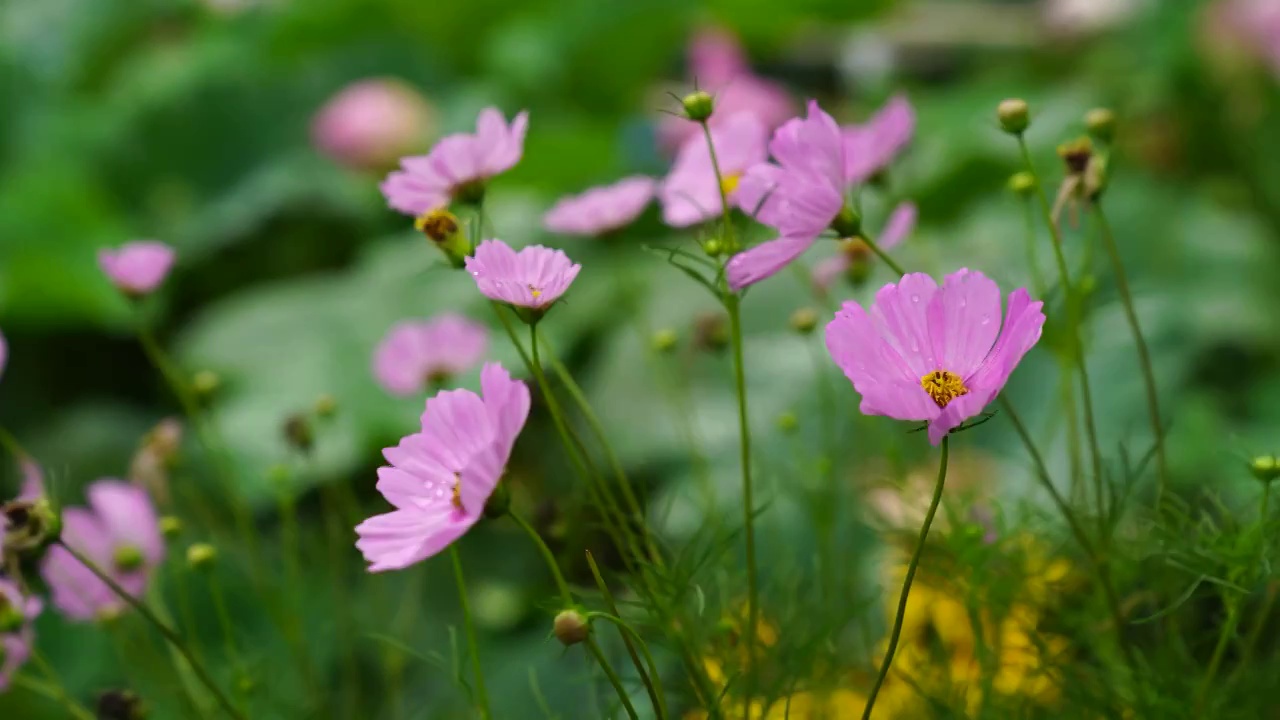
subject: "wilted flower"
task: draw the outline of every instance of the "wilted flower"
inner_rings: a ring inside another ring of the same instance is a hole
[[[56,514],[46,498],[41,467],[29,456],[19,450],[18,463],[23,479],[19,495],[13,500],[0,505],[0,551],[20,552],[39,548],[57,530],[58,520]]]
[[[377,489],[397,510],[368,519],[355,528],[359,538],[356,544],[374,572],[401,569],[439,553],[466,532],[483,516],[485,504],[499,481],[515,441],[527,418],[531,398],[526,384],[513,379],[501,365],[490,363],[481,372],[481,396],[467,390],[443,391],[427,401],[420,432],[403,438],[398,446],[383,451],[390,466],[379,468]]]
[[[528,122],[528,112],[520,112],[508,126],[500,111],[491,107],[480,112],[475,133],[455,133],[442,138],[427,155],[406,157],[401,160],[402,170],[390,173],[380,187],[390,207],[403,213],[416,216],[446,206],[453,201],[473,201],[482,197],[487,180],[510,169],[521,159]]]
[[[162,506],[167,506],[169,501],[169,471],[180,449],[183,433],[183,425],[179,419],[170,417],[162,420],[149,432],[144,436],[140,445],[131,460],[128,477],[131,482],[143,488]]]
[[[913,108],[905,95],[895,95],[883,107],[863,124],[843,127],[844,145],[845,181],[850,184],[858,184],[870,179],[890,165],[900,152],[906,148],[913,136],[916,122]]]
[[[25,595],[17,584],[6,578],[0,576],[0,693],[6,689],[17,671],[29,658],[34,645],[34,635],[33,622],[42,610],[43,605],[38,597]]]
[[[591,189],[581,194],[562,198],[544,215],[543,224],[547,231],[566,235],[589,236],[601,235],[625,226],[636,219],[653,198],[656,184],[653,179],[642,176],[632,176],[609,185]]]
[[[576,277],[582,266],[573,263],[563,251],[537,246],[526,247],[517,252],[499,240],[492,239],[481,242],[473,257],[466,258],[466,268],[474,278],[480,291],[490,299],[538,312],[543,312],[562,296]]]
[[[63,510],[62,542],[83,555],[131,595],[138,596],[144,593],[151,570],[163,560],[164,546],[157,516],[151,500],[143,489],[118,480],[103,479],[89,486],[86,492],[90,507],[70,507]],[[111,616],[123,610],[124,602],[103,582],[60,545],[53,545],[42,561],[41,572],[52,593],[53,604],[70,619],[84,621]]]
[[[488,349],[488,335],[486,327],[455,313],[445,313],[424,321],[403,321],[393,326],[379,344],[374,354],[373,373],[380,385],[389,393],[400,396],[408,396],[421,392],[433,383],[467,370],[481,361]]]
[[[401,80],[387,78],[364,79],[348,85],[327,101],[314,117],[311,126],[311,139],[316,148],[345,166],[365,170],[384,170],[399,158],[424,147],[431,130],[434,112],[423,96]]]
[[[843,241],[840,253],[817,263],[813,269],[812,278],[815,286],[824,291],[828,290],[837,278],[848,273],[862,274],[872,252],[864,240],[855,237]],[[913,203],[907,202],[896,207],[891,214],[881,234],[875,240],[878,247],[885,252],[900,245],[913,230],[917,220],[917,209]]]
[[[846,302],[826,328],[827,346],[833,358],[862,396],[860,409],[864,414],[927,422],[930,441],[936,446],[948,432],[980,412],[995,398],[1022,357],[1038,341],[1045,318],[1040,301],[1032,302],[1025,288],[1010,293],[1003,328],[1000,323],[1001,302],[999,286],[982,274],[962,269],[946,277],[940,288],[930,276],[920,273],[906,274],[898,283],[885,285],[877,294],[869,313],[856,302]]]
[[[711,131],[711,141],[714,145],[722,180],[718,181],[706,138],[701,134],[688,138],[681,147],[670,172],[659,189],[658,194],[663,207],[664,222],[675,227],[684,227],[718,217],[722,214],[721,190],[731,206],[742,207],[749,212],[754,208],[739,202],[738,184],[747,170],[765,160],[767,128],[755,115],[739,113],[715,125]]]
[[[175,259],[175,253],[171,247],[158,241],[136,241],[125,244],[118,249],[101,249],[98,254],[99,266],[120,291],[132,296],[142,296],[154,291],[164,280],[169,272]]]
[[[746,114],[756,117],[767,130],[778,126],[793,114],[795,103],[782,85],[755,75],[751,70],[744,53],[733,34],[717,29],[707,29],[698,33],[690,44],[688,52],[689,75],[696,84],[714,97],[715,110],[708,122],[714,127],[736,114]],[[701,127],[682,117],[665,117],[659,128],[659,142],[667,149],[679,149],[692,137],[701,137]]]

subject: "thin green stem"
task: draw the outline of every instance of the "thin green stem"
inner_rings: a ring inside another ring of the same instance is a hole
[[[460,604],[463,615],[464,628],[466,634],[475,678],[476,694],[482,720],[490,720],[492,715],[484,679],[484,675],[480,660],[477,635],[472,615],[459,552],[455,543],[450,546],[450,554],[459,595]]]
[[[751,469],[751,444],[747,398],[740,306],[740,298],[735,295],[725,295],[725,304],[730,323],[730,340],[732,348],[735,388],[737,398],[739,421],[740,459],[742,478],[744,535],[746,557],[748,594],[747,625],[744,634],[744,645],[747,661],[744,705],[749,708],[756,685],[756,641],[759,612],[759,593],[754,524],[755,509]]]
[[[1027,260],[1034,290],[1037,298],[1044,298],[1046,290],[1046,284],[1039,266],[1039,259],[1037,234],[1035,230],[1034,212],[1029,201],[1024,200],[1022,203],[1026,231],[1027,249]]]
[[[860,236],[871,250],[891,269],[900,276],[907,274],[903,267],[876,244],[874,240],[864,233]]]
[[[186,661],[202,684],[209,690],[227,715],[238,720],[245,720],[244,716],[233,706],[229,699],[214,682],[205,669],[194,657],[181,637],[158,617],[146,604],[129,593],[112,578],[101,570],[96,564],[81,553],[61,540],[55,543],[65,550],[107,586],[117,596],[131,606],[161,633],[166,640]]]
[[[61,704],[75,720],[94,720],[93,714],[70,696],[54,669],[43,656],[40,652],[32,648],[31,660],[40,670],[46,679],[47,683],[39,683],[40,690],[28,684],[27,688]],[[17,676],[14,683],[20,683],[23,676]],[[28,679],[27,683],[35,683]]]
[[[239,652],[235,639],[233,623],[225,601],[225,597],[220,584],[214,572],[210,572],[207,577],[210,592],[224,639],[225,651],[237,674],[237,681],[247,678],[246,669]]]
[[[700,123],[706,140],[713,169],[716,179],[722,206],[723,230],[724,236],[723,240],[729,251],[729,255],[736,251],[736,246],[733,234],[730,210],[723,175],[721,171],[709,126],[706,121]]]
[[[1234,599],[1229,599],[1226,619],[1220,632],[1207,669],[1204,676],[1199,685],[1196,695],[1193,717],[1201,717],[1208,696],[1208,692],[1219,669],[1228,646],[1235,635],[1239,617],[1238,601]]]
[[[949,451],[949,436],[943,436],[938,474],[932,499],[920,531],[916,547],[908,566],[885,656],[876,680],[870,692],[861,720],[868,720],[871,716],[879,692],[889,672],[900,638],[910,591],[926,542],[929,531],[942,497],[946,476]]]
[[[1127,277],[1110,224],[1100,202],[1095,202],[1094,210],[1107,252],[1110,258],[1117,287],[1133,337],[1143,375],[1149,419],[1155,438],[1156,462],[1159,482],[1156,503],[1157,512],[1161,509],[1164,496],[1168,487],[1168,467],[1165,446],[1165,438],[1158,398],[1158,394],[1150,352],[1139,322]]]
[[[516,513],[508,511],[508,515],[530,538],[536,546],[553,576],[566,608],[572,606],[573,600],[570,589],[561,571],[554,555],[536,529]]]
[[[666,704],[662,692],[660,676],[644,641],[622,620],[614,598],[597,565],[591,552],[587,550],[585,554],[589,566],[606,606],[612,615],[598,613],[596,614],[610,620],[618,626],[626,649],[648,693],[655,712],[660,720],[666,717]],[[638,642],[650,669],[646,671],[637,653]]]
[[[635,709],[625,688],[616,672],[612,667],[594,639],[589,633],[585,641],[590,652],[605,674],[616,693],[631,720],[638,720],[639,716]]]

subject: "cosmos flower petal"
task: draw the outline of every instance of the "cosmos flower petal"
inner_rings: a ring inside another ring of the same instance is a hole
[[[598,236],[626,226],[638,217],[654,197],[656,183],[653,179],[643,176],[632,176],[609,185],[591,189],[578,195],[561,198],[543,217],[543,227],[550,232],[580,236]]]
[[[945,435],[968,419],[977,415],[994,399],[994,394],[988,391],[972,390],[968,394],[960,396],[950,401],[937,417],[930,422],[928,428],[928,436],[932,445],[937,446]]]
[[[882,415],[902,420],[928,420],[938,415],[939,408],[921,387],[918,379],[903,371],[904,362],[893,347],[884,340],[874,323],[861,306],[853,302],[846,302],[826,328],[826,341],[829,352],[862,397],[862,411],[866,414]]]
[[[904,95],[896,95],[864,124],[845,128],[843,132],[845,180],[849,184],[859,184],[868,180],[877,173],[889,166],[899,153],[909,144],[915,130],[915,115],[912,106]]]
[[[962,269],[946,277],[942,286],[928,304],[928,334],[932,342],[934,360],[938,366],[965,378],[973,374],[987,357],[998,336],[1001,310],[1001,295],[998,286],[983,274]]]
[[[881,250],[887,251],[900,245],[911,233],[914,229],[917,221],[917,209],[914,203],[904,202],[894,208],[885,226],[877,240],[877,244]]]
[[[504,460],[509,454],[527,419],[531,403],[530,391],[525,382],[513,379],[507,370],[498,363],[487,363],[481,371],[481,385],[483,401],[490,414],[495,430],[495,444]]]
[[[375,378],[386,391],[394,395],[409,396],[423,391],[429,379],[448,377],[468,370],[482,359],[488,348],[488,331],[484,326],[455,313],[444,313],[429,320],[400,322],[391,328],[375,350],[373,361],[373,373]]]
[[[842,252],[821,260],[814,265],[812,272],[812,282],[819,290],[828,291],[838,278],[848,271],[852,264],[847,253]]]
[[[927,309],[938,287],[935,282],[928,274],[912,273],[903,276],[898,283],[887,285],[877,292],[871,315],[882,336],[906,364],[908,372],[917,379],[936,369],[932,348],[928,332]]]
[[[434,455],[444,467],[454,472],[460,472],[473,456],[495,441],[496,433],[489,411],[479,396],[468,390],[442,391],[428,401],[422,419],[424,440],[433,447]]]
[[[146,240],[127,243],[118,249],[103,249],[99,251],[98,258],[100,267],[112,282],[123,292],[133,295],[143,295],[152,292],[162,284],[172,267],[176,257],[174,250],[164,243]]]
[[[105,531],[116,545],[129,545],[139,550],[150,564],[158,564],[164,557],[164,544],[159,529],[159,522],[152,502],[144,489],[122,481],[111,479],[97,481],[87,489],[86,493],[91,509],[102,524]]]
[[[370,564],[369,572],[380,572],[403,569],[441,552],[471,528],[480,516],[447,518],[442,521],[436,516],[409,510],[397,510],[369,518],[356,527],[358,538],[356,545]]]
[[[970,386],[986,388],[1002,388],[1013,370],[1025,355],[1039,340],[1045,320],[1042,301],[1032,302],[1027,289],[1021,288],[1009,294],[1006,316],[998,339],[985,361],[968,380]]]
[[[501,241],[489,239],[482,242],[477,248],[474,256],[466,259],[466,266],[481,293],[493,300],[518,306],[541,310],[556,302],[568,289],[582,267],[573,263],[563,251],[537,246],[525,247],[517,253]]]
[[[770,277],[801,255],[814,243],[814,237],[782,237],[755,246],[732,257],[726,265],[726,277],[730,288],[736,291]]]

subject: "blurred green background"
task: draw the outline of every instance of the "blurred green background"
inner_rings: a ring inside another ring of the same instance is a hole
[[[314,147],[310,123],[326,101],[355,80],[394,77],[420,93],[429,110],[415,130],[421,150],[442,133],[470,129],[481,106],[531,111],[524,160],[493,184],[488,208],[500,236],[515,245],[540,242],[564,248],[585,270],[545,329],[590,394],[631,472],[643,481],[675,544],[695,534],[707,509],[691,501],[703,477],[732,514],[737,473],[733,397],[725,359],[691,347],[694,314],[715,309],[713,298],[638,245],[675,241],[652,208],[633,231],[609,244],[545,237],[540,216],[558,196],[633,173],[663,174],[668,158],[654,137],[668,89],[685,87],[685,47],[695,30],[714,24],[740,35],[757,72],[785,83],[798,100],[814,96],[842,122],[861,120],[894,91],[906,90],[920,117],[912,151],[894,172],[895,190],[920,204],[920,227],[901,254],[904,265],[938,274],[963,265],[983,270],[1006,287],[1027,283],[1023,205],[1004,186],[1017,164],[1014,144],[994,124],[994,105],[1005,96],[1025,96],[1035,113],[1029,139],[1047,184],[1061,178],[1053,147],[1083,132],[1083,111],[1100,104],[1117,110],[1121,127],[1108,204],[1160,379],[1176,481],[1184,488],[1211,484],[1229,494],[1248,481],[1233,465],[1239,454],[1275,450],[1280,423],[1280,286],[1275,282],[1280,214],[1280,94],[1265,59],[1229,21],[1227,3],[1098,0],[1067,2],[893,2],[889,0],[561,0],[438,2],[402,0],[0,0],[0,324],[11,348],[0,391],[0,420],[44,466],[62,499],[78,502],[78,488],[98,477],[123,475],[142,434],[177,407],[133,338],[133,310],[98,271],[96,251],[135,238],[159,238],[179,250],[177,269],[145,312],[185,368],[219,373],[216,419],[235,452],[240,490],[256,506],[264,533],[275,531],[272,467],[284,463],[302,504],[306,549],[301,613],[320,668],[340,686],[333,706],[313,710],[314,717],[392,717],[399,701],[411,717],[463,717],[451,672],[448,626],[458,620],[451,580],[439,563],[390,577],[363,578],[350,541],[332,562],[321,538],[314,485],[346,483],[372,507],[377,451],[414,427],[422,400],[389,398],[370,376],[371,351],[392,322],[451,309],[492,320],[467,276],[448,272],[407,219],[385,208],[377,172],[346,166]],[[881,421],[856,421],[853,394],[812,339],[790,332],[788,315],[814,301],[798,278],[788,272],[753,290],[745,301],[752,414],[766,486],[808,475],[822,388],[842,404],[840,478],[885,449],[904,465],[925,457],[924,443]],[[499,717],[530,717],[529,666],[563,718],[581,717],[581,659],[546,641],[544,573],[513,529],[496,526],[463,543],[482,613]],[[160,717],[178,717],[160,649],[137,624],[118,628],[122,657],[109,648],[110,632],[67,625],[48,612],[39,625],[41,649],[78,693],[129,684],[150,695]],[[1088,342],[1100,423],[1109,451],[1149,438],[1135,359],[1110,274],[1100,271],[1088,308]],[[278,665],[289,657],[230,562],[229,598],[253,673],[281,702],[253,717],[303,717],[305,689]],[[518,501],[560,518],[582,510],[547,424],[538,419],[517,448]],[[1058,367],[1049,349],[1031,354],[1010,389],[1062,468],[1067,454],[1055,416]],[[339,404],[309,460],[292,457],[279,430],[284,420],[326,392]],[[793,498],[774,492],[765,567],[805,553],[804,513]],[[1005,462],[998,489],[1013,499],[1029,488],[1020,450],[998,423],[964,439]],[[400,697],[385,692],[387,643],[369,634],[390,635],[445,662],[404,654]],[[47,702],[16,690],[0,698],[0,717],[59,717]],[[1072,263],[1105,265],[1086,222],[1067,232]],[[650,353],[648,335],[671,328],[683,338],[675,360]],[[210,483],[195,449],[171,482]],[[681,418],[692,418],[705,462],[692,461]],[[795,436],[775,431],[774,419],[788,411],[801,419]],[[873,541],[853,530],[848,549],[851,567]],[[519,360],[497,334],[491,354],[512,368]],[[216,624],[202,620],[204,645],[218,646]],[[195,592],[195,615],[209,617],[209,605]]]

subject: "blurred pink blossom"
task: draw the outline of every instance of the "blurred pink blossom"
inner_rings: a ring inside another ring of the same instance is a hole
[[[43,604],[38,597],[25,595],[15,582],[0,576],[0,618],[4,618],[7,624],[11,623],[13,627],[0,627],[0,692],[5,691],[18,670],[30,657],[34,644],[34,620],[43,610]]]
[[[860,258],[872,251],[859,237],[844,241],[849,243],[839,254],[825,259],[816,264],[812,272],[812,279],[815,287],[824,292],[830,289],[835,280],[849,271]],[[899,204],[892,212],[881,234],[874,239],[880,250],[887,252],[901,244],[914,228],[917,216],[916,206],[911,202]]]
[[[517,252],[500,240],[490,239],[482,242],[476,249],[474,256],[466,258],[466,269],[473,277],[481,293],[492,300],[538,311],[545,310],[563,295],[581,270],[581,266],[572,262],[563,251],[537,246],[526,247]]]
[[[408,396],[424,391],[430,383],[467,370],[481,361],[488,349],[488,332],[485,326],[455,313],[444,313],[424,321],[403,321],[393,326],[375,350],[373,368],[375,378],[386,391],[394,395]]]
[[[388,78],[364,79],[347,86],[330,98],[316,114],[311,124],[311,137],[316,148],[343,165],[362,170],[383,170],[394,165],[398,158],[422,149],[433,132],[434,111],[422,95],[402,81]]]
[[[1280,0],[1228,0],[1217,9],[1227,31],[1246,46],[1252,53],[1268,64],[1274,74],[1280,77]]]
[[[101,249],[98,255],[99,265],[108,278],[123,292],[132,296],[142,296],[154,291],[166,278],[175,260],[175,251],[166,244],[156,241],[145,240],[127,243],[118,249]]]
[[[582,236],[598,236],[626,226],[639,216],[654,197],[656,184],[653,179],[642,176],[632,176],[609,185],[590,189],[580,194],[562,198],[544,215],[543,224],[547,231],[560,234]]]
[[[885,105],[863,124],[843,127],[844,143],[845,180],[849,184],[857,184],[867,181],[890,165],[900,152],[905,149],[913,137],[915,126],[915,112],[906,96],[899,94],[891,98]]]
[[[658,194],[662,204],[664,221],[674,227],[685,227],[718,217],[722,214],[721,190],[727,196],[730,206],[739,206],[736,190],[746,170],[766,160],[767,127],[752,114],[738,114],[711,129],[711,141],[715,147],[716,159],[723,178],[723,189],[717,179],[706,138],[700,134],[688,139],[678,153],[671,170],[659,189]]]

